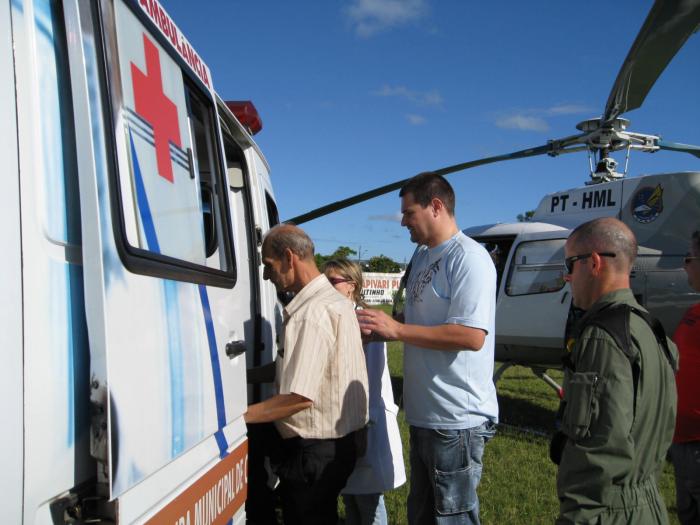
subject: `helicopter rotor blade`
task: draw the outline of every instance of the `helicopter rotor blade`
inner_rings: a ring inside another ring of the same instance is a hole
[[[413,177],[409,177],[351,197],[323,206],[285,221],[283,222],[290,222],[298,225],[348,207],[388,193],[399,189]],[[441,175],[445,175],[487,164],[508,160],[531,157],[548,153],[552,154],[552,144],[547,144],[540,146],[496,156],[483,158],[434,170],[431,172]]]
[[[700,22],[700,0],[656,0],[632,46],[619,72],[608,99],[603,116],[602,123],[609,123],[623,113],[640,107],[657,79],[692,33],[698,29]]]
[[[685,152],[700,158],[700,146],[690,145],[666,141],[659,139],[655,144],[662,150],[668,150],[672,151]]]
[[[545,145],[450,166],[432,171],[437,174],[445,175],[492,163],[546,154],[553,156],[586,149],[590,151],[603,149],[600,130],[617,132],[614,121],[623,113],[640,107],[658,78],[692,33],[700,29],[700,0],[656,0],[632,46],[618,74],[608,99],[603,116],[594,129],[580,128],[584,133],[549,142]],[[399,189],[409,181],[410,177],[334,202],[284,221],[301,224]],[[685,152],[700,157],[700,147],[658,140],[656,145],[661,149]]]

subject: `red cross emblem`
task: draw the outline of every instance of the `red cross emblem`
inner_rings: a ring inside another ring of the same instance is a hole
[[[143,38],[147,72],[145,75],[132,61],[131,68],[136,113],[150,123],[153,128],[158,174],[170,182],[174,182],[169,143],[171,140],[176,146],[181,147],[179,124],[176,105],[164,94],[163,89],[159,52],[156,47],[144,33]]]

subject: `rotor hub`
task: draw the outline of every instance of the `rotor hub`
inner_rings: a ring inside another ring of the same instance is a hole
[[[624,177],[624,173],[620,173],[616,171],[618,163],[614,158],[608,156],[604,156],[596,163],[595,171],[591,173],[591,178],[593,183],[608,182],[614,180],[619,179]]]
[[[611,121],[603,123],[602,118],[595,118],[582,121],[577,124],[575,128],[587,133],[594,132],[600,129],[608,129],[612,131],[624,131],[630,125],[630,120],[620,117],[618,117]]]

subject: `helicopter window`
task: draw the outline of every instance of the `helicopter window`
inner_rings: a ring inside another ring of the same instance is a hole
[[[506,288],[506,293],[510,296],[555,292],[561,290],[565,284],[563,267],[565,239],[548,239],[546,240],[530,241],[524,242],[518,245],[510,266]]]

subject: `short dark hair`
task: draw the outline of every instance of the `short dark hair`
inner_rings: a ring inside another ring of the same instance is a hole
[[[433,198],[438,198],[444,205],[450,216],[454,216],[455,204],[455,197],[454,190],[444,177],[433,172],[426,172],[415,176],[408,181],[401,189],[399,194],[400,198],[409,193],[413,195],[415,202],[424,208],[428,206]]]
[[[627,273],[631,270],[637,255],[637,242],[634,234],[629,227],[619,220],[610,216],[589,221],[578,226],[572,231],[569,238],[573,240],[574,244],[588,251],[603,252],[611,252],[616,254],[616,258],[609,264]]]
[[[277,258],[281,258],[285,252],[286,249],[290,249],[292,253],[296,254],[301,260],[313,259],[314,253],[314,245],[307,233],[297,226],[289,223],[275,225],[266,233],[263,242],[263,248],[268,247],[269,251]]]

